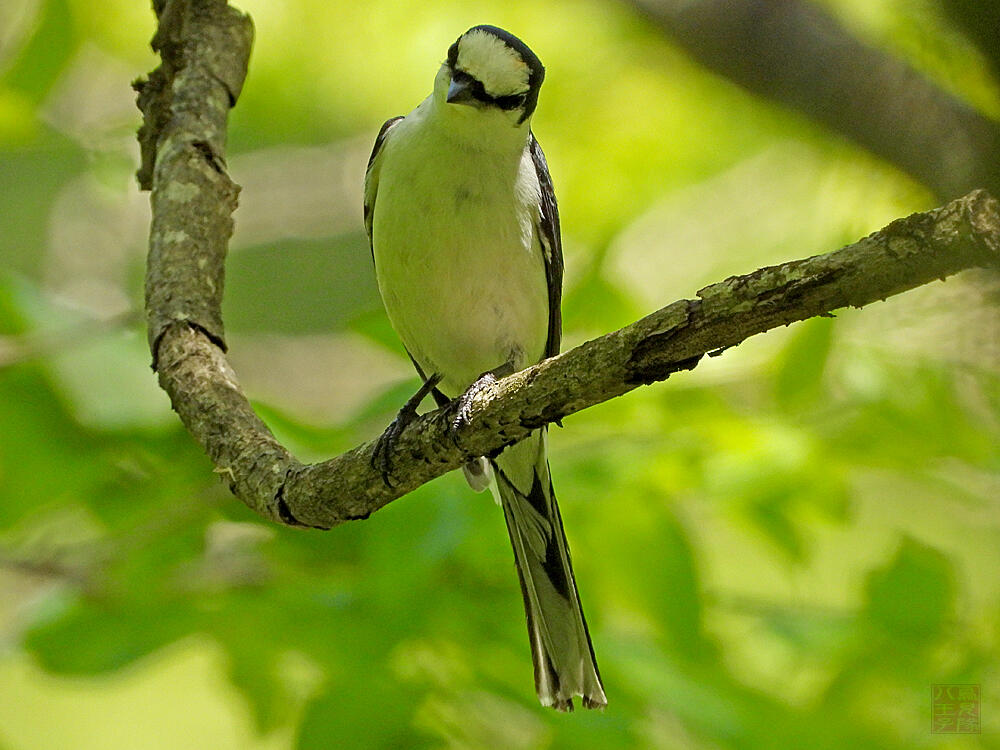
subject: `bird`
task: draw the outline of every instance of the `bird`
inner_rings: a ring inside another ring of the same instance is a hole
[[[430,393],[440,407],[458,400],[457,421],[462,419],[472,395],[502,377],[560,352],[563,261],[558,208],[546,160],[530,125],[546,70],[536,55],[516,36],[493,25],[477,25],[462,33],[450,48],[434,79],[433,92],[407,115],[386,120],[376,138],[365,177],[364,216],[378,287],[390,320],[423,383],[379,440],[375,450],[390,483],[392,441],[416,414],[416,406]],[[469,484],[478,492],[489,488],[503,510],[524,602],[537,696],[543,705],[570,712],[576,696],[586,708],[603,708],[607,701],[580,601],[547,460],[547,432],[544,426],[492,458],[478,457],[463,467]]]

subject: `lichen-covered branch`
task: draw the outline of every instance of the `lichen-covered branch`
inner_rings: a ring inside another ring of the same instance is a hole
[[[253,39],[253,27],[249,17],[228,6],[225,0],[158,0],[154,5],[160,24],[151,46],[161,54],[162,66],[134,85],[145,120],[139,134],[143,162],[137,176],[142,187],[151,190],[152,220],[146,280],[146,306],[153,365],[178,414],[240,496],[262,515],[278,517],[274,498],[288,469],[299,464],[277,443],[246,401],[226,360],[221,308],[225,257],[239,188],[227,177],[225,153],[228,112],[241,92]]]
[[[287,524],[326,528],[368,515],[411,490],[479,455],[493,455],[541,426],[697,365],[703,356],[719,353],[755,334],[847,306],[861,306],[975,266],[1000,266],[1000,204],[984,191],[977,191],[934,210],[901,219],[855,244],[827,254],[770,267],[714,284],[637,322],[508,377],[475,398],[471,422],[454,432],[449,406],[426,415],[407,427],[396,443],[390,487],[371,463],[373,442],[321,463],[303,466],[281,446],[253,411],[226,360],[220,309],[225,254],[237,189],[227,176],[223,156],[227,110],[236,99],[246,68],[252,34],[249,20],[219,0],[172,0],[158,7],[161,28],[154,40],[165,61],[139,89],[146,124],[140,133],[145,159],[139,178],[152,188],[153,216],[147,284],[149,340],[161,384],[187,428],[204,447],[235,494],[262,516]]]

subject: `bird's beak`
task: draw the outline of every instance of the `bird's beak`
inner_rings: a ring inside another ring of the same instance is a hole
[[[474,100],[472,93],[469,87],[469,82],[465,82],[452,80],[449,86],[446,99],[447,103],[471,104]]]

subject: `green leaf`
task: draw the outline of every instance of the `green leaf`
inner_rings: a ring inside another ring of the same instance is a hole
[[[328,750],[335,747],[357,747],[414,749],[432,746],[430,739],[413,727],[413,717],[420,698],[403,685],[387,680],[385,676],[386,663],[372,664],[373,669],[360,681],[341,679],[329,685],[324,693],[309,704],[299,730],[296,750]]]
[[[903,541],[891,562],[885,567],[872,573],[867,581],[865,615],[868,621],[891,637],[916,645],[927,644],[941,635],[945,624],[953,614],[956,592],[953,566],[945,556],[936,550],[908,537]]]
[[[35,366],[23,365],[0,370],[0,460],[0,528],[11,525],[23,516],[31,512],[74,501],[103,479],[106,468],[97,459],[101,450],[92,443],[88,434],[68,416],[59,397]]]
[[[703,630],[701,592],[694,553],[684,525],[669,510],[655,501],[651,492],[621,517],[619,528],[630,541],[618,551],[622,557],[618,562],[625,576],[621,581],[621,589],[632,596],[633,604],[649,615],[665,638],[666,647],[672,652],[686,658],[694,659],[705,653],[708,645]]]
[[[19,55],[15,63],[0,80],[0,82],[23,91],[36,101],[41,101],[77,49],[73,17],[67,0],[46,0],[40,23],[31,39]]]
[[[91,427],[111,429],[175,427],[177,418],[171,413],[168,398],[157,386],[155,375],[149,367],[150,357],[145,338],[136,327],[123,323],[111,325],[89,317],[49,296],[25,279],[10,279],[13,301],[31,333],[52,344],[42,349],[38,358],[69,405],[76,420]]]
[[[824,395],[823,380],[828,358],[834,342],[833,334],[835,323],[833,318],[814,318],[799,325],[796,332],[776,360],[776,371],[774,379],[774,390],[778,401],[785,409],[802,409],[814,404]]]
[[[280,676],[280,666],[273,651],[268,645],[255,638],[224,638],[223,643],[226,647],[230,661],[228,675],[233,684],[245,695],[253,709],[258,731],[264,735],[289,721],[293,699]]]
[[[184,635],[188,630],[184,608],[171,606],[157,607],[139,607],[132,603],[125,608],[106,602],[79,600],[63,616],[32,628],[26,636],[25,645],[49,671],[68,674],[90,674],[107,672],[126,666]]]
[[[775,544],[794,561],[801,561],[805,554],[805,545],[798,530],[789,517],[789,505],[795,496],[795,488],[776,483],[755,496],[746,507],[747,517]]]

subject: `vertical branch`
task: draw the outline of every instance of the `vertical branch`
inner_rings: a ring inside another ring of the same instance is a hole
[[[221,308],[225,260],[239,188],[227,175],[225,154],[228,113],[240,95],[247,71],[254,30],[250,18],[221,0],[156,0],[154,7],[160,23],[151,45],[161,55],[162,63],[146,80],[134,83],[145,122],[138,133],[143,161],[137,175],[141,188],[151,190],[152,219],[146,281],[146,303],[149,343],[159,380],[186,427],[199,440],[234,493],[261,515],[281,522],[296,523],[279,494],[286,475],[300,465],[277,441],[254,413],[224,355],[225,345]]]
[[[145,121],[139,133],[143,161],[137,176],[143,189],[152,190],[152,221],[146,289],[150,344],[156,368],[158,342],[167,325],[182,320],[203,330],[220,348],[225,349],[221,312],[226,248],[233,229],[232,214],[236,207],[239,187],[227,177],[224,157],[229,109],[236,103],[245,78],[254,31],[249,17],[228,6],[224,0],[168,0],[156,3],[160,22],[151,46],[161,54],[162,63],[147,80],[134,83]]]

